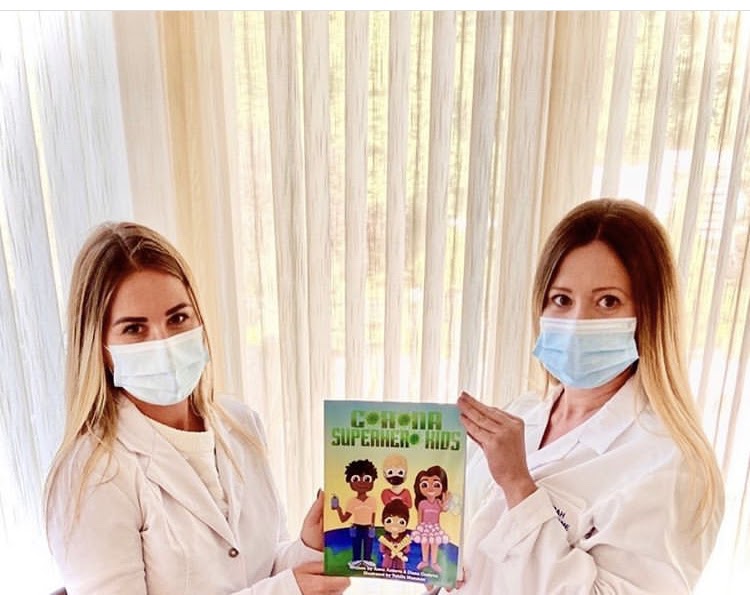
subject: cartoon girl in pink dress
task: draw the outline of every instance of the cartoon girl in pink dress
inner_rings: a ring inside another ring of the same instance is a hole
[[[440,545],[449,543],[450,539],[448,535],[441,527],[439,521],[441,513],[448,508],[450,495],[448,491],[448,480],[446,471],[441,466],[434,466],[419,472],[416,477],[414,486],[415,498],[415,507],[418,513],[418,526],[411,532],[412,541],[421,544],[422,559],[416,567],[420,571],[429,566],[436,572],[440,573],[442,569],[438,563],[437,558]]]

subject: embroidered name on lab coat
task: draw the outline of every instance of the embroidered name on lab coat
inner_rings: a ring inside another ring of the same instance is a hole
[[[560,522],[565,529],[568,530],[570,525],[565,521],[566,513],[566,512],[562,510],[555,506],[554,507],[555,511]]]

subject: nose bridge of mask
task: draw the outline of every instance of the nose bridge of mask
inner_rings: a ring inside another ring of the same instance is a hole
[[[631,333],[635,330],[636,324],[636,317],[616,318],[588,319],[576,319],[554,318],[542,317],[540,320],[540,327],[543,332],[556,332],[568,334],[573,333],[580,335],[603,335],[623,333]]]

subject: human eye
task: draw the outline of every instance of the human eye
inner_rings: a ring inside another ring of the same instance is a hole
[[[420,489],[425,489],[429,488],[429,482],[425,481],[421,481],[423,482],[420,482]]]
[[[599,299],[597,303],[601,307],[608,310],[615,308],[622,303],[620,299],[616,295],[607,294]]]
[[[373,481],[372,477],[370,475],[366,474],[362,477],[362,481],[366,483],[369,483]]]
[[[189,317],[187,313],[183,311],[184,312],[178,312],[174,314],[168,319],[168,323],[174,326],[178,326],[182,324],[187,321]]]
[[[433,484],[433,488],[440,490],[442,489],[442,483],[439,481],[434,481]]]
[[[143,325],[139,323],[132,323],[125,325],[122,329],[121,333],[124,335],[128,335],[135,336],[139,334],[143,331]]]
[[[564,307],[568,306],[572,304],[572,300],[568,295],[561,293],[556,293],[549,296],[549,301],[557,307]]]
[[[399,521],[398,521],[401,526],[406,526],[406,523],[405,519],[399,519]]]
[[[361,481],[360,475],[356,474],[351,476],[350,482],[357,482]]]

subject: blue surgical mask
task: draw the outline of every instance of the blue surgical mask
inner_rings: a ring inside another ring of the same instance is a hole
[[[639,358],[635,341],[636,318],[586,319],[566,319],[541,317],[540,322],[540,333],[533,353],[549,373],[556,378],[564,385],[576,388],[593,388],[602,386],[622,372]]]
[[[141,401],[155,405],[166,406],[181,402],[191,394],[197,385],[208,360],[208,353],[203,340],[203,326],[175,335],[167,339],[107,346],[113,361],[113,375],[114,385],[122,388]]]

